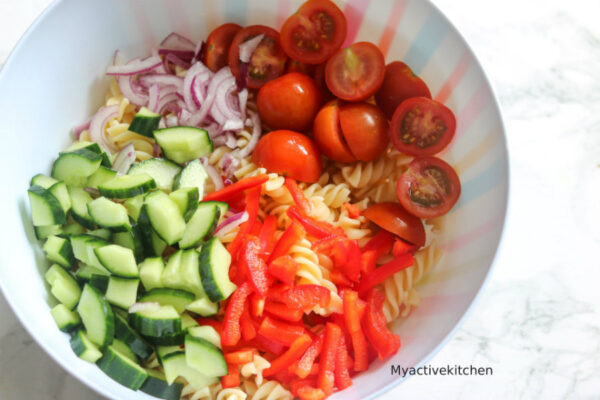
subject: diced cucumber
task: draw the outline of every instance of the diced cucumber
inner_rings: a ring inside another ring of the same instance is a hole
[[[84,235],[73,235],[69,237],[73,251],[74,257],[85,264],[87,264],[99,270],[104,272],[107,276],[109,273],[103,266],[95,255],[95,249],[109,244],[108,242],[100,238],[90,235],[82,234]]]
[[[188,328],[198,326],[198,322],[191,316],[187,313],[185,313],[185,312],[181,314],[182,324],[182,328],[185,332]]]
[[[33,186],[28,189],[28,196],[32,215],[33,225],[36,226],[61,225],[66,222],[66,215],[58,199],[47,190],[39,186]]]
[[[101,347],[106,346],[113,342],[114,334],[114,315],[110,306],[101,293],[96,289],[88,284],[85,284],[77,309],[79,314],[86,329],[87,335],[90,340]]]
[[[64,304],[60,303],[52,308],[50,312],[55,322],[60,330],[64,332],[69,332],[81,325],[81,320],[78,314],[65,306]]]
[[[216,302],[226,299],[236,289],[236,285],[231,282],[229,278],[229,269],[231,262],[231,257],[229,253],[218,239],[213,236],[202,248],[200,254],[200,272],[202,280],[202,286],[211,301]]]
[[[160,308],[153,310],[141,310],[131,314],[129,314],[129,321],[132,327],[138,331],[142,335],[152,338],[159,338],[163,336],[178,334],[182,332],[181,325],[181,318],[179,314],[172,306],[160,306]]]
[[[169,197],[176,203],[180,210],[181,214],[186,222],[190,220],[196,210],[198,206],[199,200],[199,194],[197,188],[181,188],[169,194]]]
[[[181,188],[198,188],[199,198],[202,199],[204,195],[204,189],[206,180],[208,175],[202,163],[199,159],[195,159],[186,165],[174,179],[173,190],[177,190]]]
[[[171,161],[161,158],[152,158],[132,165],[127,173],[129,175],[145,174],[153,178],[158,188],[163,191],[170,192],[172,189],[174,177],[181,171],[181,167]]]
[[[112,164],[111,165],[110,159],[106,152],[95,142],[83,141],[77,141],[71,145],[71,146],[61,153],[67,153],[82,149],[86,149],[95,153],[102,157],[102,165],[110,168]]]
[[[158,337],[146,337],[151,343],[157,346],[180,346],[184,344],[185,336],[185,331],[181,331],[181,332],[173,334],[165,335]]]
[[[125,200],[124,205],[127,209],[131,218],[136,221],[140,212],[144,202],[144,195],[139,195]]]
[[[93,274],[90,278],[88,282],[89,285],[94,287],[104,295],[106,293],[108,286],[109,280],[109,276],[100,274]]]
[[[130,347],[124,342],[120,340],[115,337],[111,346],[116,350],[129,359],[137,363],[138,361],[137,357]]]
[[[53,178],[43,174],[37,174],[31,178],[30,182],[30,186],[39,186],[45,189],[48,189],[53,185],[59,182],[59,181]]]
[[[127,278],[135,278],[139,277],[139,271],[135,261],[135,257],[132,250],[115,244],[105,246],[96,248],[95,247],[94,251],[99,261],[107,270],[116,275]]]
[[[94,222],[98,225],[116,232],[124,232],[130,230],[131,226],[129,220],[127,209],[123,205],[114,202],[104,197],[98,197],[87,204],[89,214]]]
[[[72,216],[70,212],[67,218],[67,224],[62,227],[63,232],[62,233],[69,236],[74,235],[78,235],[82,234],[86,232],[86,228],[77,222],[75,220]]]
[[[199,269],[199,254],[194,249],[183,251],[181,250],[171,255],[166,267],[162,274],[162,282],[164,286],[176,289],[179,289],[191,292],[197,297],[203,297],[205,296],[201,281]]]
[[[151,369],[147,369],[148,377],[144,384],[140,387],[140,391],[144,392],[150,395],[161,399],[170,400],[179,400],[184,386],[183,384],[178,382],[168,383],[164,374],[159,371]]]
[[[49,236],[58,235],[62,233],[63,233],[63,229],[62,225],[48,225],[46,226],[34,226],[34,230],[36,237],[38,240],[42,240],[48,238]]]
[[[71,347],[77,356],[82,359],[90,363],[94,363],[102,357],[102,354],[98,348],[87,336],[83,330],[79,330],[72,335],[70,342]]]
[[[167,244],[164,240],[159,237],[157,233],[153,230],[151,230],[151,243],[153,251],[152,255],[162,255],[167,246]]]
[[[154,231],[149,219],[146,207],[143,206],[137,220],[139,236],[143,246],[144,257],[150,257],[161,256],[167,245]]]
[[[161,148],[165,157],[176,162],[181,164],[210,154],[213,150],[213,145],[206,130],[193,127],[172,127],[170,128],[159,129],[154,131],[154,137]]]
[[[72,208],[71,209],[71,214],[74,220],[83,226],[88,229],[94,229],[96,225],[89,214],[87,205],[93,200],[90,194],[81,188],[75,187],[68,187],[68,191],[71,199]]]
[[[133,305],[136,301],[139,284],[139,279],[135,279],[123,278],[115,276],[111,276],[108,281],[108,286],[105,295],[106,299],[112,304],[123,309],[127,309]]]
[[[168,195],[161,191],[156,191],[146,196],[144,206],[147,212],[149,220],[154,230],[158,235],[162,239],[169,245],[176,243],[182,238],[186,225],[177,205],[174,201],[170,199]]]
[[[216,205],[219,209],[220,213],[219,223],[223,221],[225,219],[225,215],[229,209],[229,204],[225,202],[217,201],[205,201],[202,203],[207,204],[212,204]]]
[[[113,346],[108,346],[105,350],[104,355],[97,362],[97,364],[101,370],[114,380],[127,387],[133,390],[136,390],[140,388],[148,377],[146,370],[124,355]]]
[[[153,351],[152,347],[131,327],[124,317],[115,313],[115,337],[127,344],[132,351],[135,354],[142,359],[147,359],[152,355]]]
[[[144,258],[144,253],[143,244],[141,240],[141,234],[138,229],[137,225],[133,224],[130,231],[126,232],[119,232],[112,234],[112,240],[114,243],[132,250],[135,256],[136,262],[140,262]]]
[[[46,257],[51,261],[56,263],[66,268],[71,268],[74,262],[74,258],[72,248],[69,240],[62,237],[54,236],[50,236],[46,241],[43,247],[44,252],[46,253]]]
[[[214,204],[202,202],[198,204],[197,209],[191,219],[187,224],[182,238],[179,243],[180,248],[186,249],[198,246],[212,234],[217,226],[219,218],[219,208]]]
[[[45,273],[45,278],[51,287],[51,291],[52,295],[69,309],[74,309],[81,297],[82,291],[74,277],[57,264],[53,264]]]
[[[99,193],[103,196],[110,198],[118,198],[120,199],[131,198],[138,195],[146,193],[155,188],[156,188],[156,183],[152,177],[146,174],[138,174],[134,175],[126,175],[116,176],[110,180],[98,185]]]
[[[139,300],[139,302],[155,302],[161,305],[169,305],[174,307],[178,313],[182,314],[185,310],[187,305],[194,301],[194,294],[186,291],[168,288],[155,288],[144,294]]]
[[[172,384],[178,376],[183,377],[194,389],[199,390],[216,383],[219,379],[212,377],[207,377],[187,364],[185,352],[181,351],[177,351],[164,355],[162,358],[162,364],[164,368],[165,376],[169,384]]]
[[[86,234],[97,237],[104,240],[108,240],[111,239],[112,235],[111,231],[107,229],[101,228],[93,230],[87,230]]]
[[[214,303],[210,301],[207,297],[203,297],[194,301],[186,306],[186,309],[190,311],[200,315],[206,317],[214,315],[218,312],[219,308],[218,303]]]
[[[208,325],[204,326],[199,326],[188,328],[188,335],[204,339],[220,349],[222,348],[220,336],[218,332],[211,326]]]
[[[116,171],[101,165],[96,172],[89,177],[85,186],[97,189],[99,185],[101,185],[116,177]]]
[[[63,181],[68,185],[78,187],[82,187],[86,184],[88,177],[92,175],[99,167],[102,161],[102,157],[94,152],[84,148],[72,152],[60,154],[56,161],[54,162],[51,175],[56,179]]]
[[[57,182],[48,189],[51,194],[58,200],[62,207],[64,212],[66,213],[70,210],[72,206],[70,196],[66,184],[63,182]]]
[[[95,275],[108,277],[109,272],[105,270],[101,270],[95,267],[88,265],[84,265],[77,270],[75,274],[77,279],[81,282],[87,282],[91,281],[93,276]],[[106,283],[107,286],[107,280]]]
[[[132,121],[129,126],[129,131],[133,132],[152,138],[153,136],[153,131],[157,129],[162,116],[161,114],[155,113],[146,107],[142,107],[135,115]]]
[[[139,275],[145,290],[150,291],[156,288],[159,288],[163,286],[161,276],[165,267],[163,259],[160,257],[153,257],[149,258],[146,258],[143,262],[139,264]]]
[[[187,364],[201,373],[206,376],[217,377],[223,376],[228,374],[228,368],[222,352],[220,349],[210,342],[202,338],[189,335],[186,335],[185,340],[185,351]]]
[[[180,346],[157,346],[156,349],[157,356],[161,364],[164,357],[169,354],[178,352],[182,352],[182,350]]]

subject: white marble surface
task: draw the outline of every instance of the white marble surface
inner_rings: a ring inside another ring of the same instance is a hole
[[[600,399],[600,209],[600,23],[600,0],[434,0],[455,24],[473,47],[497,91],[505,116],[511,160],[511,202],[504,244],[493,276],[477,307],[455,337],[429,364],[436,367],[457,364],[493,367],[493,376],[467,377],[414,377],[380,398],[443,399]],[[101,398],[64,372],[34,343],[15,318],[4,299],[0,297],[0,399],[96,400]],[[0,0],[0,63],[4,60],[20,35],[50,0]]]

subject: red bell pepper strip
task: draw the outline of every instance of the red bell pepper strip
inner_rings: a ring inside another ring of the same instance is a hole
[[[277,218],[273,215],[266,216],[261,229],[259,236],[261,248],[261,252],[266,260],[268,259],[275,245],[274,236],[277,226]]]
[[[308,284],[300,284],[302,285],[297,285],[286,290],[281,294],[280,300],[290,308],[302,310],[306,312],[312,309],[316,306],[325,307],[329,305],[331,298],[331,294],[330,290],[320,285]]]
[[[262,351],[273,354],[273,355],[278,356],[282,354],[285,350],[285,346],[280,343],[267,338],[258,333],[254,341],[255,347]]]
[[[417,250],[417,246],[404,241],[404,240],[397,238],[394,243],[393,247],[392,248],[392,253],[394,257],[398,257],[407,253],[413,253]]]
[[[335,376],[334,376],[336,355],[342,333],[340,327],[332,323],[327,323],[325,331],[325,336],[321,356],[320,372],[317,380],[319,388],[321,388],[325,394],[329,395],[333,393]]]
[[[346,202],[344,205],[345,209],[347,210],[348,214],[349,217],[355,219],[361,216],[361,212],[357,205]]]
[[[365,313],[366,312],[367,302],[359,298],[357,301],[356,305],[359,318],[360,321],[362,321]]]
[[[253,349],[244,349],[224,354],[224,358],[228,365],[236,365],[249,363],[253,361],[255,353]]]
[[[255,221],[252,227],[252,229],[253,230],[249,231],[249,235],[250,235],[254,236],[258,238],[262,229],[262,223],[259,221]]]
[[[374,250],[364,251],[361,255],[361,267],[360,267],[362,275],[367,275],[371,273],[376,267],[377,255]]]
[[[312,387],[307,385],[301,387],[297,389],[297,396],[302,400],[324,400],[327,396],[322,389]]]
[[[336,386],[339,390],[343,390],[348,387],[352,385],[352,380],[348,368],[348,358],[349,358],[345,342],[343,335],[342,334],[337,350],[335,362],[335,367],[334,378]]]
[[[373,250],[376,254],[376,260],[384,255],[389,253],[392,248],[395,239],[394,235],[382,229],[363,247],[362,251],[364,252]]]
[[[408,253],[398,257],[387,263],[377,268],[368,275],[362,279],[358,286],[359,294],[363,295],[367,293],[370,289],[383,282],[389,277],[396,273],[413,265],[414,261],[412,254]]]
[[[290,346],[297,338],[305,334],[306,330],[303,326],[296,324],[291,324],[266,316],[261,323],[258,330],[258,333],[267,339],[271,340],[286,346]]]
[[[228,364],[228,375],[221,377],[221,384],[223,388],[229,388],[236,387],[240,385],[240,377],[238,367],[238,365]]]
[[[263,296],[266,295],[267,289],[267,267],[265,261],[260,256],[260,251],[261,251],[259,239],[254,236],[248,236],[246,239],[239,257],[240,264],[252,286],[255,292]]]
[[[292,197],[294,202],[298,208],[299,212],[303,215],[306,216],[310,215],[312,205],[309,201],[304,195],[304,193],[298,185],[296,181],[286,176],[284,184],[289,191]]]
[[[271,366],[263,371],[263,376],[270,376],[275,374],[280,371],[284,370],[291,364],[297,360],[301,357],[312,342],[311,338],[308,334],[304,334],[296,339],[292,344],[288,350],[279,357],[271,361]]]
[[[268,181],[268,176],[265,174],[261,174],[256,176],[244,178],[222,189],[208,194],[204,196],[203,201],[226,201],[234,197],[238,194],[248,189],[254,188],[261,185],[267,181]]]
[[[370,343],[376,351],[379,359],[384,359],[390,357],[398,351],[401,345],[401,341],[399,336],[394,334],[388,329],[386,320],[382,310],[383,304],[385,300],[385,296],[377,289],[372,289],[368,297],[368,301],[367,310],[364,317],[363,324],[364,331]]]
[[[249,302],[247,302],[244,308],[242,315],[240,319],[240,326],[242,338],[245,341],[249,341],[255,338],[257,333],[254,321],[251,319],[249,311]]]
[[[243,192],[239,192],[234,196],[230,199],[226,201],[229,205],[230,209],[231,210],[235,212],[240,212],[246,209],[246,203],[245,196]]]
[[[344,273],[351,281],[356,282],[360,281],[361,265],[361,260],[362,254],[357,240],[348,240],[346,248],[347,254],[347,258],[346,263],[343,269]]]
[[[278,279],[284,283],[289,284],[293,284],[295,279],[296,274],[298,269],[298,265],[296,261],[289,255],[284,255],[273,260],[268,266],[267,270],[270,275]]]
[[[302,226],[296,222],[292,222],[277,242],[268,260],[269,263],[277,258],[287,254],[293,245],[297,243],[305,237],[306,233]]]
[[[320,239],[313,242],[311,248],[315,251],[320,253],[324,253],[326,254],[330,252],[333,247],[338,241],[344,240],[346,239],[338,234],[333,234]]]
[[[343,297],[343,304],[344,316],[346,328],[351,337],[353,350],[354,350],[354,370],[359,371],[366,370],[368,366],[368,357],[366,340],[361,327],[361,322],[358,303],[359,300],[357,292],[350,290],[344,290],[342,297]]]
[[[223,323],[214,319],[210,318],[202,317],[196,318],[196,322],[201,326],[210,326],[214,328],[221,335]]]
[[[240,322],[246,300],[252,291],[252,289],[249,283],[245,282],[234,291],[230,298],[226,308],[221,335],[221,341],[223,346],[236,346],[241,337]]]
[[[313,368],[313,366],[317,366],[317,370],[319,366],[315,364],[315,361],[321,352],[324,340],[324,335],[322,332],[315,340],[300,359],[298,362],[294,372],[297,376],[301,378],[305,378],[310,375]]]
[[[257,318],[262,316],[264,311],[265,299],[265,297],[260,295],[256,293],[252,293],[250,297],[250,312],[253,317]]]
[[[227,248],[232,257],[232,261],[237,261],[238,252],[246,236],[253,228],[253,226],[258,217],[259,203],[261,191],[260,187],[255,187],[246,191],[246,207],[245,211],[247,212],[249,217],[247,222],[245,222],[241,225],[237,235]]]
[[[286,212],[288,216],[294,220],[299,222],[305,229],[308,234],[318,239],[321,239],[331,235],[336,234],[342,236],[345,234],[341,228],[337,228],[325,222],[317,221],[311,218],[302,215],[295,206],[290,206]]]
[[[330,274],[330,278],[331,280],[336,286],[341,287],[353,287],[354,284],[348,279],[342,271],[337,270],[333,270]]]
[[[284,304],[272,302],[266,302],[265,307],[265,311],[283,320],[293,322],[297,322],[301,321],[303,315],[303,311],[299,309],[293,309]]]

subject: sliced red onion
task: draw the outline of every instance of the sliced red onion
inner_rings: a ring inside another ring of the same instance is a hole
[[[226,140],[225,145],[228,147],[232,149],[235,149],[237,146],[237,140],[235,135],[231,132],[226,132]]]
[[[160,309],[160,304],[157,302],[137,302],[139,303],[135,303],[129,308],[128,312],[130,313],[134,313],[142,311],[155,311],[159,309]]]
[[[163,39],[159,46],[159,49],[173,49],[194,51],[197,45],[189,39],[175,32],[172,32]]]
[[[181,125],[189,125],[189,120],[191,117],[191,113],[190,113],[186,110],[182,108],[179,112],[177,117],[178,119],[178,123]]]
[[[216,123],[209,123],[211,124],[204,125],[202,128],[206,130],[208,133],[210,138],[213,139],[217,138],[218,136],[222,135],[223,131],[220,126]],[[224,144],[224,143],[225,142],[221,143]]]
[[[82,132],[87,129],[89,129],[91,119],[88,119],[87,121],[82,124],[77,126],[73,128],[73,136],[75,140],[79,140],[80,137]]]
[[[224,67],[216,73],[211,81],[207,91],[207,95],[205,100],[200,109],[191,116],[189,123],[192,126],[196,126],[205,120],[213,104],[216,94],[217,90],[225,81],[229,80],[234,79],[229,67]],[[226,86],[225,88],[220,90],[226,90]]]
[[[244,128],[244,124],[242,120],[238,119],[237,120],[231,119],[230,120],[226,120],[225,124],[222,126],[222,130],[225,131],[238,131]]]
[[[178,126],[179,124],[179,118],[175,115],[168,115],[165,119],[165,126],[167,127],[171,127]]]
[[[251,113],[251,118],[253,126],[253,130],[251,138],[247,145],[242,149],[240,150],[239,155],[243,158],[249,155],[253,151],[257,144],[259,140],[262,133],[262,130],[259,116],[255,113]]]
[[[245,42],[239,45],[239,59],[244,63],[249,63],[252,55],[264,37],[264,34],[260,34]]]
[[[130,167],[136,160],[136,152],[133,143],[128,143],[117,155],[113,163],[112,168],[114,170],[119,174],[126,174]]]
[[[134,75],[144,73],[150,71],[159,66],[162,65],[162,60],[157,56],[151,56],[143,60],[135,59],[124,65],[113,65],[108,67],[106,73],[107,75],[126,76]]]
[[[148,101],[148,96],[135,90],[133,83],[133,76],[118,76],[117,81],[119,88],[124,97],[128,99],[132,104],[139,106],[145,105]]]
[[[234,92],[236,91],[236,87],[234,79],[232,78],[229,80],[225,81],[219,88],[216,94],[215,103],[211,112],[213,114],[221,114],[223,117],[223,121],[216,120],[222,124],[223,124],[228,120],[242,120],[242,116],[239,110],[239,102],[237,96]],[[215,105],[219,112],[214,111]]]
[[[198,42],[195,48],[195,54],[194,61],[203,61],[205,57],[206,53],[206,43],[203,41],[199,41],[201,42]]]
[[[246,115],[247,102],[248,98],[248,90],[244,88],[243,90],[239,91],[238,95],[239,105],[240,111],[242,115]]]
[[[247,221],[248,221],[249,215],[245,210],[244,212],[240,212],[233,215],[223,221],[216,229],[214,233],[214,236],[221,238],[230,232],[238,226]]]
[[[249,63],[244,63],[243,61],[240,65],[238,74],[236,78],[236,85],[239,91],[243,90],[247,87],[247,83],[249,72]]]
[[[194,101],[192,91],[192,85],[195,78],[201,74],[208,78],[210,75],[210,70],[200,62],[195,62],[186,73],[183,83],[182,91],[184,96],[185,103],[189,111],[192,112],[197,110],[197,105]]]
[[[176,93],[170,93],[161,97],[157,106],[158,111],[156,112],[161,113],[162,113],[168,104],[172,102],[176,102],[178,99],[178,97]]]
[[[170,53],[165,56],[165,61],[167,61],[186,70],[190,68],[190,63],[180,58],[175,54],[174,53]]]
[[[201,161],[209,177],[212,181],[216,190],[221,190],[224,186],[221,176],[215,167],[209,164],[207,158],[202,156]]]
[[[153,112],[157,113],[158,111],[158,105],[160,98],[160,93],[161,91],[158,85],[159,84],[155,84],[150,87],[148,95],[149,95],[149,99],[147,107],[149,109]]]
[[[148,88],[153,85],[157,84],[161,86],[173,86],[177,88],[181,88],[184,80],[180,77],[175,75],[169,74],[152,74],[148,75],[144,75],[139,78],[139,83],[144,87]]]
[[[111,142],[106,139],[104,131],[105,127],[109,120],[118,116],[119,110],[119,105],[115,105],[105,106],[99,109],[97,113],[91,119],[89,128],[91,141],[99,143],[98,144],[106,151],[113,154],[117,149]]]

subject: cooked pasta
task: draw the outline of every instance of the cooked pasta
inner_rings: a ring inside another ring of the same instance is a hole
[[[333,208],[338,208],[350,200],[350,190],[347,184],[343,183],[339,184],[327,184],[323,186],[318,183],[311,184],[303,190],[306,197],[319,196],[323,198],[325,204]]]
[[[257,385],[261,385],[263,382],[263,376],[262,374],[264,370],[270,367],[270,362],[258,355],[256,353],[253,358],[253,361],[245,364],[240,368],[240,372],[241,376],[248,380],[253,379]]]
[[[265,381],[261,384],[258,384],[250,380],[245,380],[242,384],[245,393],[247,393],[249,400],[293,400],[293,395],[280,384],[276,381]]]

